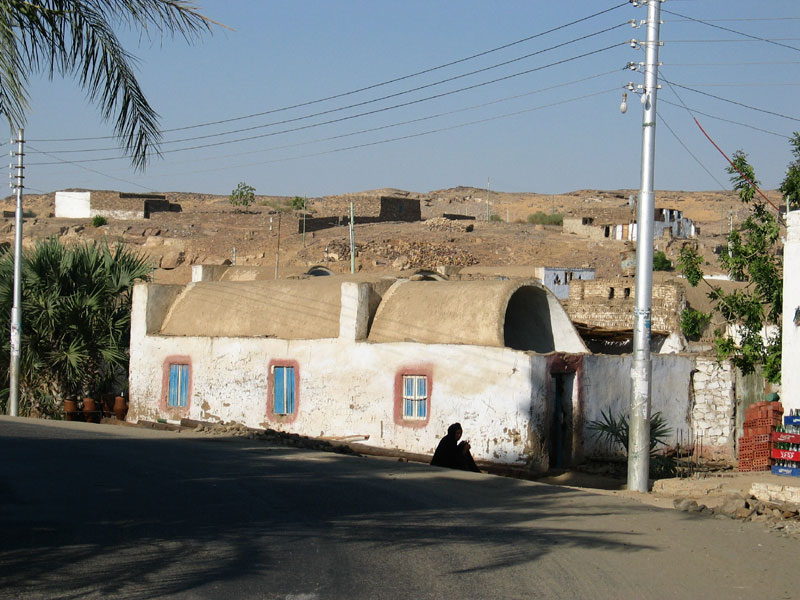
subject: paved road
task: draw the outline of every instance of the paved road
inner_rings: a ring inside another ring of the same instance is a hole
[[[264,599],[499,598],[653,598],[800,598],[800,541],[767,531],[763,526],[654,508],[633,501],[529,482],[388,461],[309,451],[238,439],[221,439],[119,427],[0,419],[0,598],[260,598]]]

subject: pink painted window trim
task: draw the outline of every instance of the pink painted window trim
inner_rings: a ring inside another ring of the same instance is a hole
[[[185,355],[170,355],[165,358],[162,364],[162,386],[161,395],[159,401],[159,406],[161,413],[166,415],[170,418],[179,418],[186,417],[189,413],[192,403],[193,381],[193,368],[191,356]],[[170,379],[170,366],[176,364],[187,365],[189,370],[188,377],[187,402],[186,406],[182,407],[172,406],[168,405]]]
[[[403,366],[396,372],[394,382],[393,415],[394,423],[399,426],[410,428],[423,428],[427,426],[430,420],[434,384],[433,379],[433,367],[430,363]],[[420,418],[414,417],[410,418],[404,417],[404,397],[403,392],[404,376],[424,376],[426,379],[427,394],[426,405],[426,413],[424,418]]]

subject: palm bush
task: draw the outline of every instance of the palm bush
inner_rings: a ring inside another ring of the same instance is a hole
[[[55,417],[67,397],[78,395],[93,395],[107,390],[113,383],[126,377],[129,352],[131,295],[134,282],[149,280],[152,268],[145,258],[118,245],[111,247],[104,243],[66,246],[54,238],[39,242],[22,256],[22,332],[20,362],[20,414]],[[13,253],[9,252],[0,257],[0,313],[10,315],[13,298]],[[10,349],[9,321],[0,319],[0,335],[2,339],[2,355],[0,364],[7,387]],[[7,395],[0,393],[0,403],[5,404]]]
[[[676,470],[675,459],[660,452],[659,446],[665,446],[672,432],[661,412],[655,412],[650,419],[650,445],[649,449],[651,473],[660,477],[675,475]],[[610,411],[608,413],[601,411],[601,419],[589,422],[586,427],[599,438],[610,446],[620,446],[627,453],[629,441],[629,424],[627,415],[621,414],[615,418]]]

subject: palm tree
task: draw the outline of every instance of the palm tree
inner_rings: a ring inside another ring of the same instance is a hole
[[[27,85],[30,75],[37,72],[76,76],[90,99],[98,105],[104,119],[115,118],[114,130],[136,169],[144,169],[149,155],[158,152],[160,137],[157,114],[148,102],[133,72],[132,64],[135,60],[121,45],[112,27],[116,25],[139,29],[146,34],[180,34],[188,41],[205,31],[209,31],[214,22],[197,12],[194,3],[186,0],[0,0],[0,114],[5,115],[13,129],[24,124],[28,100]]]
[[[131,252],[120,245],[95,244],[63,245],[56,237],[38,243],[22,257],[23,296],[22,303],[23,321],[20,368],[21,414],[52,416],[61,409],[64,399],[71,396],[94,394],[108,390],[113,385],[125,385],[129,353],[131,295],[134,282],[148,280],[153,268],[143,256]],[[13,254],[8,252],[0,256],[0,314],[8,314],[12,301]],[[0,369],[7,373],[10,335],[7,322],[0,320],[0,337],[2,349]],[[5,394],[0,394],[0,404],[5,403]]]

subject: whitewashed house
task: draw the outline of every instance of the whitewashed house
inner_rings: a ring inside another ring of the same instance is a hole
[[[140,284],[133,291],[128,420],[183,419],[240,423],[325,438],[357,437],[376,447],[430,455],[449,424],[461,421],[476,460],[538,470],[575,464],[601,450],[585,428],[605,410],[625,414],[630,396],[630,356],[590,355],[556,297],[536,281],[413,281],[364,276],[315,278],[304,280],[234,280],[219,272],[209,282],[202,274],[187,286]],[[735,398],[732,389],[694,377],[700,368],[697,358],[673,355],[653,357],[653,411],[662,411],[673,428],[703,427],[715,429],[705,444],[730,456],[733,447]]]

